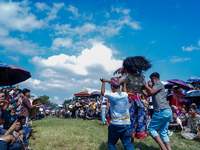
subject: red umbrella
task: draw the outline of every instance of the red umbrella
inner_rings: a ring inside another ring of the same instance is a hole
[[[15,66],[13,65],[9,65],[10,68],[6,68],[2,70],[0,70],[0,86],[4,86],[13,85],[24,81],[30,78],[31,76],[30,72],[20,67]]]
[[[74,96],[79,97],[89,97],[91,95],[89,93],[85,92],[78,92],[80,93],[75,93]]]

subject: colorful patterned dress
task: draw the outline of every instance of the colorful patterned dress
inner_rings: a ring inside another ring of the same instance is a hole
[[[129,110],[131,122],[131,127],[132,131],[131,136],[132,138],[136,137],[138,139],[145,139],[147,136],[147,120],[145,108],[143,103],[141,100],[140,94],[143,86],[145,83],[145,77],[139,74],[134,74],[128,73],[122,76],[124,81],[126,81],[126,85],[129,101]]]

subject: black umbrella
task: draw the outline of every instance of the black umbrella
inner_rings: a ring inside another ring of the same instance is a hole
[[[24,81],[30,78],[31,77],[30,72],[20,67],[17,67],[13,65],[9,65],[8,67],[6,64],[6,67],[0,66],[0,86],[8,86],[16,84]]]
[[[200,97],[200,90],[191,90],[193,91],[189,91],[185,94],[185,98],[191,98]]]

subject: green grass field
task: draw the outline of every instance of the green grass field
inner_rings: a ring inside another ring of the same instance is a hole
[[[31,139],[29,145],[31,149],[38,150],[107,150],[107,142],[108,130],[107,126],[101,126],[101,121],[96,121],[98,120],[92,121],[88,120],[84,121],[82,120],[68,119],[64,119],[56,118],[49,117],[38,121],[34,121],[32,125],[34,128],[36,139],[35,141]],[[173,150],[200,150],[200,142],[192,141],[183,139],[179,134],[175,134],[170,137]],[[135,139],[135,146],[134,146],[136,150],[159,150],[159,148],[152,138],[148,135],[147,139],[139,140]],[[116,150],[124,150],[123,146],[120,140],[119,140],[116,146]]]

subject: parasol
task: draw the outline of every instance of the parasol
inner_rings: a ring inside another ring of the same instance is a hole
[[[192,91],[188,91],[185,95],[185,98],[189,98],[200,97],[200,90],[190,90]]]
[[[86,92],[78,92],[80,93],[75,93],[74,96],[79,97],[90,97],[90,94]]]
[[[93,96],[100,96],[101,94],[101,92],[97,91],[95,91],[90,94]]]
[[[30,78],[31,77],[30,72],[20,67],[17,67],[13,65],[6,65],[1,62],[0,63],[0,86],[8,86],[16,84],[24,81]]]
[[[171,89],[174,85],[175,84],[168,82],[170,83],[168,83],[164,85],[165,89]]]
[[[170,79],[172,80],[167,80],[168,82],[173,83],[173,84],[179,86],[177,87],[182,88],[188,90],[190,89],[190,86],[185,82],[181,80],[175,79]]]
[[[200,82],[200,77],[199,77],[193,76],[195,77],[192,77],[186,81],[193,82]]]

